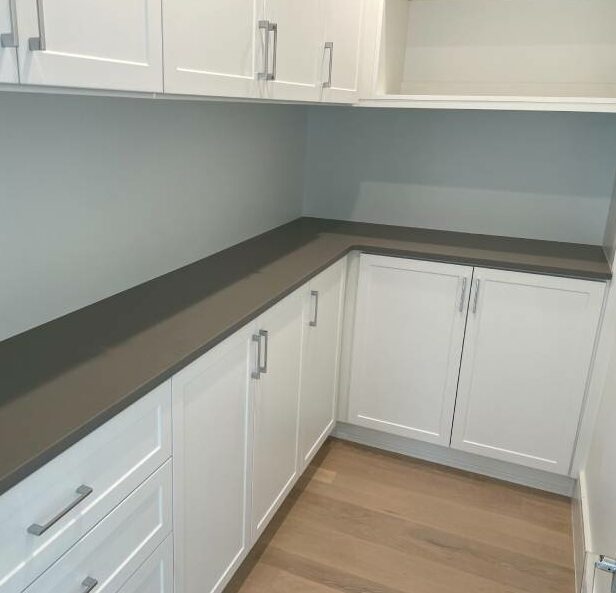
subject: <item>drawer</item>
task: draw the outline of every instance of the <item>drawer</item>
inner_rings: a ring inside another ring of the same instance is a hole
[[[119,590],[171,532],[172,518],[172,463],[170,459],[152,476],[125,500],[32,584],[24,593],[86,593],[90,591],[97,593],[115,593]]]
[[[0,497],[0,593],[16,593],[21,592],[125,498],[131,492],[171,456],[171,408],[170,382],[166,382],[90,434]]]
[[[173,537],[170,535],[165,540],[126,583],[121,589],[119,593],[172,593],[174,584],[173,565],[173,545],[172,541]]]

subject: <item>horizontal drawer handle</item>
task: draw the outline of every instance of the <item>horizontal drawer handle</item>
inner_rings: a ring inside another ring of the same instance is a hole
[[[92,488],[86,485],[81,485],[76,490],[78,497],[46,523],[47,524],[42,525],[35,523],[28,527],[27,532],[37,536],[42,535],[62,518],[78,505],[93,492]]]
[[[95,579],[91,577],[86,577],[82,582],[81,584],[84,588],[82,592],[83,593],[90,593],[98,584],[98,580]]]

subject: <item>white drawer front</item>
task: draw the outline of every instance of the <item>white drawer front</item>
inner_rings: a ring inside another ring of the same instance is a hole
[[[0,497],[0,593],[17,593],[23,590],[105,516],[171,455],[170,382],[166,382],[106,423]],[[35,536],[36,526],[44,527],[83,496],[81,501],[41,534]],[[83,485],[93,490],[89,495],[79,494],[76,490]]]
[[[171,534],[144,563],[122,588],[120,593],[173,593],[173,539]]]
[[[172,462],[169,461],[145,482],[27,589],[25,593],[83,593],[90,590],[96,593],[116,593],[135,571],[156,549],[171,532],[172,518],[171,496],[172,488]]]

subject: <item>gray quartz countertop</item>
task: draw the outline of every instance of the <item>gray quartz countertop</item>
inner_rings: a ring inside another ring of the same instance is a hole
[[[301,218],[214,255],[11,338],[0,343],[0,494],[40,467],[172,375],[349,251],[357,249],[367,252],[604,281],[612,276],[602,247],[309,218]]]

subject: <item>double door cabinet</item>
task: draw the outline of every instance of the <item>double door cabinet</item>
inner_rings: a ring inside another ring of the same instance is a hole
[[[354,424],[560,474],[569,474],[603,303],[604,283],[380,256],[361,255],[348,411],[348,421]]]

